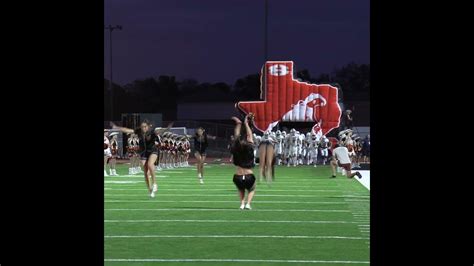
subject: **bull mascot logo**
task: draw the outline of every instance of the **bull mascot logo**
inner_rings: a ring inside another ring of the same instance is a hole
[[[293,78],[293,61],[267,61],[261,71],[261,95],[262,101],[257,101],[237,102],[236,107],[246,114],[254,113],[254,127],[261,132],[270,131],[281,121],[294,122],[314,122],[312,132],[318,135],[325,135],[335,128],[339,127],[341,113],[341,109],[338,103],[338,89],[328,84],[310,84],[305,82],[301,82]]]

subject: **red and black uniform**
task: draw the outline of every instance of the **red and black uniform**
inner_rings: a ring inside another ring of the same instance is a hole
[[[155,140],[155,145],[157,150],[160,151],[162,146],[162,140],[161,136],[157,135],[157,138]]]
[[[183,142],[182,141],[178,141],[177,146],[177,150],[179,154],[184,154],[185,151],[184,150]]]
[[[110,144],[112,156],[112,158],[116,158],[118,155],[118,142],[115,140],[111,140]]]

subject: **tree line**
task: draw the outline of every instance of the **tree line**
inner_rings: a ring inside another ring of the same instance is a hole
[[[218,102],[256,100],[260,99],[260,73],[254,73],[238,79],[232,85],[224,82],[211,83],[207,82],[200,82],[195,79],[185,79],[177,81],[174,76],[162,76],[139,79],[123,86],[113,84],[114,112],[112,119],[110,113],[110,95],[109,81],[104,79],[104,120],[119,120],[121,113],[163,113],[163,120],[176,120],[177,103],[184,102]],[[344,101],[368,101],[370,84],[370,65],[350,63],[340,68],[336,69],[330,73],[324,73],[314,78],[307,69],[297,71],[295,77],[301,81],[319,84],[323,83],[335,85],[342,89]]]

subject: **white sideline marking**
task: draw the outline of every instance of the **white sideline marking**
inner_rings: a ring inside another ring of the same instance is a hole
[[[216,209],[186,208],[163,208],[161,209],[104,209],[104,211],[229,211],[240,212],[243,210],[237,209],[223,209],[225,208]],[[348,210],[326,210],[304,209],[269,209],[255,210],[255,209],[251,211],[264,212],[351,212]]]
[[[164,169],[162,170],[154,173],[169,173],[167,174],[175,173],[182,174],[186,172],[176,171],[173,169]],[[180,170],[182,170],[181,168]],[[143,176],[143,173],[142,174]]]
[[[356,178],[357,182],[358,181],[365,187],[370,191],[370,171],[368,170],[360,170],[362,171],[358,171],[361,173],[362,177],[361,179]]]
[[[357,222],[347,221],[317,221],[313,220],[305,221],[301,221],[295,220],[297,221],[274,220],[193,220],[171,219],[162,219],[160,220],[104,220],[104,223],[142,223],[165,222],[183,222],[188,223],[186,222],[193,223],[303,223],[326,224],[357,224]]]
[[[143,174],[129,175],[119,175],[111,177],[109,176],[104,178],[118,178],[127,177],[131,178],[132,177],[137,178],[144,179],[144,174],[142,173]],[[169,177],[169,175],[155,175],[155,177],[160,177],[162,178]]]
[[[119,183],[105,184],[110,188],[140,188],[146,183],[143,181],[124,181],[127,182],[132,182],[136,185],[124,184]],[[159,183],[160,186],[173,187],[185,187],[196,188],[197,186],[197,180],[193,180],[193,182],[189,182],[188,184],[171,184],[167,182],[163,182]],[[211,186],[216,188],[221,187],[230,187],[235,188],[235,185],[232,183],[228,183],[226,184],[211,184]],[[322,189],[331,189],[340,188],[337,186],[326,186],[310,185],[315,188]],[[304,186],[296,185],[286,185],[283,187],[288,188],[306,188],[310,187],[308,185]],[[273,186],[278,184],[274,184],[271,186]],[[116,181],[112,181],[110,182],[114,182]],[[208,184],[207,181],[206,184]]]
[[[197,176],[189,176],[184,177],[175,177],[182,180],[188,180],[184,181],[175,180],[174,177],[169,179],[163,180],[164,182],[172,184],[188,184],[193,181],[197,179]],[[227,184],[232,183],[232,176],[230,177],[214,179],[212,176],[205,174],[204,180],[207,180],[211,184]],[[285,184],[296,184],[309,183],[319,181],[329,182],[325,179],[314,179],[297,179],[300,181],[281,181],[280,182],[281,178],[274,182]],[[104,178],[109,179],[117,178],[119,180],[124,177],[135,178],[144,180],[144,175],[120,175],[112,177],[110,176]],[[171,177],[168,175],[156,175],[156,177],[161,177],[165,178],[166,177]],[[292,180],[292,177],[287,178]],[[326,184],[331,184],[330,182]],[[336,181],[332,180],[330,181]]]
[[[337,261],[315,260],[282,260],[260,259],[164,259],[154,258],[152,259],[104,259],[104,261],[111,262],[244,262],[242,263],[251,262],[251,263],[258,262],[281,263],[312,263],[316,264],[321,263],[330,264],[328,263],[343,264],[369,264],[369,261]]]
[[[166,188],[159,188],[160,191],[222,191],[235,190],[235,187],[230,186],[230,187],[226,189],[224,188],[211,189],[205,188],[201,188],[197,189],[193,188],[192,189],[182,188],[176,188],[172,189]],[[271,189],[271,191],[280,192],[340,192],[340,190],[290,190],[286,190],[282,189],[282,190],[275,189]],[[145,189],[141,188],[129,188],[131,189],[123,188],[103,188],[105,189],[119,191],[136,191],[134,190],[142,191]]]
[[[106,180],[106,181],[103,182],[107,184],[109,183],[112,184],[133,184],[144,183],[140,181],[110,181]]]
[[[207,194],[209,195],[201,194],[162,194],[158,193],[157,196],[177,196],[190,197],[188,196],[197,197],[195,196],[204,197],[235,197],[235,195],[233,194]],[[259,194],[254,197],[294,197],[299,198],[297,197],[304,198],[321,198],[321,196],[317,195],[296,195],[288,194],[284,195],[264,194]],[[108,194],[103,196],[117,196],[124,197],[122,196],[139,197],[145,197],[149,194],[144,192],[148,191],[145,188],[143,189],[144,193],[143,195],[133,194]],[[363,201],[364,202],[368,202],[368,200],[345,200],[348,202],[354,201],[355,202]],[[344,196],[340,196],[340,198],[344,198]]]
[[[157,202],[164,203],[236,203],[236,201],[188,201],[158,200],[106,200],[103,202],[110,203],[129,203],[127,202],[134,203],[142,202],[145,203],[153,203]],[[273,204],[327,204],[344,205],[348,204],[345,202],[312,202],[290,201],[258,201],[256,200],[252,202],[254,203]]]
[[[357,237],[335,236],[294,236],[290,235],[288,236],[280,235],[282,236],[268,235],[134,235],[136,236],[130,235],[107,235],[103,238],[283,238],[306,239],[336,239],[365,240],[370,239],[366,237]]]

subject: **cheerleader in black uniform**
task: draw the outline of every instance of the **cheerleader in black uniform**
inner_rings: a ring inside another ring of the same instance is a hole
[[[197,160],[197,164],[196,164],[198,175],[199,182],[202,184],[204,183],[203,180],[204,177],[203,168],[206,157],[206,150],[208,146],[208,139],[216,140],[215,136],[208,135],[202,127],[198,127],[195,134],[193,137],[194,143],[194,155]]]
[[[233,162],[237,167],[236,171],[233,177],[233,181],[239,191],[240,203],[240,210],[246,209],[251,211],[251,202],[255,192],[256,184],[252,169],[255,165],[254,160],[254,147],[252,131],[249,125],[249,116],[246,116],[244,122],[246,136],[242,138],[240,132],[242,123],[238,118],[232,117],[236,124],[234,131],[234,139],[230,149],[233,156]],[[245,205],[245,190],[248,190],[247,202]]]
[[[155,172],[155,161],[157,160],[159,151],[157,149],[155,145],[155,141],[158,135],[172,127],[172,123],[169,124],[167,128],[161,129],[163,128],[152,129],[152,126],[148,120],[144,120],[136,130],[123,127],[119,127],[112,123],[111,122],[113,129],[119,130],[124,133],[129,134],[134,133],[138,135],[139,139],[141,163],[143,165],[144,171],[145,181],[150,194],[150,197],[154,198],[158,188],[156,181]],[[151,177],[151,184],[149,178],[149,177]]]

